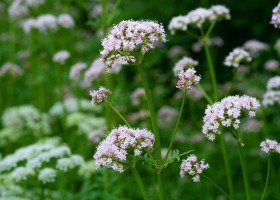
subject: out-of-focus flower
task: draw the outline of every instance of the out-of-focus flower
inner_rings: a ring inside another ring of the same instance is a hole
[[[69,52],[65,50],[60,50],[62,51],[58,51],[58,52],[54,54],[52,61],[53,59],[53,62],[56,62],[60,64],[64,64],[66,60],[70,57],[70,53]]]
[[[267,91],[263,96],[263,98],[262,105],[266,107],[269,106],[280,105],[280,91],[276,91],[270,90],[271,91]]]
[[[266,153],[269,153],[273,152],[280,153],[280,145],[276,142],[278,141],[267,139],[266,140],[261,142],[260,147],[261,145],[261,150]]]
[[[108,68],[111,68],[114,63],[120,63],[124,65],[131,64],[137,64],[140,60],[134,55],[140,53],[143,55],[150,49],[154,48],[156,42],[161,41],[165,42],[166,38],[163,26],[155,22],[151,21],[135,21],[129,20],[127,21],[123,21],[116,25],[110,30],[109,34],[102,42],[103,49],[101,52],[101,56],[104,62]]]
[[[99,168],[103,166],[107,167],[119,172],[124,172],[124,164],[129,162],[130,158],[128,161],[127,157],[132,156],[141,156],[144,149],[148,151],[153,151],[154,137],[153,133],[145,129],[135,129],[129,128],[125,126],[121,126],[112,130],[106,138],[106,139],[102,141],[99,145],[95,154],[94,153],[94,158],[96,163],[96,167]]]
[[[173,69],[173,72],[175,76],[178,76],[178,73],[182,70],[186,69],[187,68],[192,68],[198,65],[198,61],[191,59],[193,58],[188,57],[184,57],[176,63]]]
[[[79,62],[77,63],[71,67],[70,72],[69,78],[72,80],[77,81],[79,79],[80,75],[80,74],[83,70],[87,68],[87,64],[82,62]]]
[[[0,77],[6,75],[6,74],[15,75],[21,75],[23,74],[23,70],[17,65],[12,63],[7,62],[9,63],[5,63],[0,69]]]
[[[100,87],[98,90],[94,90],[90,91],[90,95],[92,96],[92,102],[91,100],[92,105],[97,105],[106,100],[107,100],[109,94],[110,95],[112,93],[111,91],[103,87]]]
[[[261,130],[263,126],[262,121],[261,121],[254,119],[248,119],[248,120],[244,122],[241,126],[241,129],[245,132],[251,133],[255,133]]]
[[[160,125],[161,123],[161,125],[167,127],[165,126],[173,125],[177,118],[179,113],[177,110],[171,107],[167,106],[164,106],[160,108],[157,114],[157,118]]]
[[[64,13],[62,14],[60,14],[57,18],[57,23],[63,27],[66,28],[71,28],[75,26],[75,23],[71,15]]]
[[[136,106],[141,104],[146,98],[145,92],[144,88],[136,88],[131,94],[131,99],[132,105]]]
[[[237,67],[235,68],[239,67],[242,62],[251,62],[252,59],[249,53],[243,49],[241,48],[236,48],[225,58],[224,65],[228,66]]]
[[[194,85],[198,84],[201,78],[200,77],[200,76],[195,75],[196,71],[192,68],[190,68],[186,70],[187,71],[181,70],[178,75],[179,81],[178,79],[177,85],[176,87],[183,90],[191,90],[191,86]]]
[[[277,76],[270,78],[267,83],[267,86],[266,86],[268,90],[280,90],[280,76]]]
[[[176,45],[174,46],[172,46],[168,52],[168,57],[172,59],[175,59],[181,57],[186,54],[186,52],[183,48],[183,47]]]
[[[274,26],[276,28],[280,28],[280,3],[278,3],[278,5],[273,9],[272,13],[272,17],[271,22]]]
[[[102,139],[105,135],[105,132],[103,128],[99,128],[101,129],[97,129],[92,131],[88,134],[88,139],[91,143],[98,144]]]
[[[208,46],[215,46],[220,47],[224,45],[224,42],[222,38],[218,37],[213,37],[215,38],[208,38],[206,42],[207,42]],[[202,41],[199,41],[195,42],[192,46],[192,51],[197,52],[195,53],[201,52],[204,45]]]
[[[276,71],[279,67],[280,63],[276,60],[271,59],[273,60],[268,60],[268,61],[264,63],[264,68],[269,71]]]
[[[269,47],[268,44],[265,43],[254,39],[246,41],[243,45],[243,48],[249,51],[251,56],[255,57],[259,55],[257,54],[262,51],[268,50]]]
[[[205,160],[198,161],[196,156],[192,154],[193,155],[188,156],[187,159],[183,160],[180,166],[180,176],[183,177],[187,176],[188,175],[192,176],[193,183],[194,182],[200,182],[200,174],[203,173],[204,170],[209,168],[209,164],[204,161]]]
[[[257,109],[260,107],[260,103],[255,98],[244,95],[245,96],[230,96],[223,99],[219,102],[207,107],[205,111],[205,115],[203,119],[204,125],[203,123],[202,133],[210,140],[214,140],[216,134],[221,134],[220,127],[229,127],[227,128],[233,127],[234,129],[238,129],[240,125],[240,117],[246,113],[248,113],[249,117],[254,117]]]
[[[55,182],[55,179],[57,175],[57,171],[55,169],[49,168],[45,168],[41,170],[38,176],[38,180],[39,180],[44,184],[52,182]]]
[[[36,29],[37,27],[41,32],[45,32],[49,30],[52,31],[56,30],[57,28],[57,26],[56,17],[50,14],[42,14],[44,15],[40,15],[36,20],[37,21],[36,25]]]
[[[8,11],[9,17],[13,19],[17,19],[25,16],[29,14],[29,10],[27,6],[25,5],[24,4],[23,0],[14,0],[10,6],[9,5]]]

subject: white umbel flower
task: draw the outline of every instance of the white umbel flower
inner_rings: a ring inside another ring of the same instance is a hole
[[[57,175],[57,171],[55,169],[49,168],[45,168],[41,170],[38,176],[38,179],[44,184],[52,182],[55,182],[55,179]]]

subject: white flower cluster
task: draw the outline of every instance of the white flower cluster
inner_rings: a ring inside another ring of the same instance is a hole
[[[173,69],[174,76],[178,76],[178,74],[180,71],[185,69],[186,68],[192,68],[198,65],[198,61],[193,60],[192,58],[188,57],[184,56],[186,57],[184,57],[176,63]]]
[[[220,127],[229,127],[227,128],[233,127],[234,129],[238,129],[240,125],[240,117],[247,113],[248,113],[249,117],[254,117],[257,109],[260,107],[260,103],[255,98],[251,97],[245,95],[241,97],[237,95],[235,96],[229,96],[214,104],[210,106],[209,105],[205,111],[205,115],[203,119],[204,124],[203,125],[202,132],[208,139],[213,141],[215,139],[215,135],[221,133]]]
[[[230,52],[228,56],[225,58],[224,65],[229,66],[236,67],[236,68],[240,66],[241,62],[251,62],[252,60],[252,59],[249,53],[243,49],[241,48],[236,48],[231,52]]]
[[[261,142],[260,147],[261,145],[261,150],[266,153],[277,152],[275,153],[280,153],[280,144],[277,143],[277,141],[268,139],[265,139],[267,140]]]
[[[134,106],[141,105],[141,104],[145,99],[146,101],[146,97],[144,88],[140,87],[138,88],[136,88],[131,94],[131,101]]]
[[[76,81],[79,80],[80,74],[81,72],[87,68],[87,64],[82,62],[79,62],[75,64],[71,67],[70,71],[70,75],[69,76],[70,80]]]
[[[92,102],[91,100],[92,105],[97,105],[101,103],[106,100],[107,100],[109,94],[110,95],[112,93],[111,91],[103,87],[101,87],[97,90],[94,90],[90,91],[90,96],[92,96]]]
[[[154,137],[153,133],[145,129],[135,129],[129,128],[125,126],[121,126],[112,130],[106,138],[99,145],[95,154],[94,153],[94,158],[96,163],[96,167],[99,168],[103,166],[107,167],[119,172],[123,172],[125,163],[129,162],[127,158],[129,156],[141,156],[143,150],[152,151],[154,142]]]
[[[124,65],[131,64],[135,64],[139,61],[135,54],[136,53],[144,55],[147,51],[155,47],[156,42],[161,41],[165,42],[166,38],[163,26],[155,22],[151,21],[137,21],[129,20],[127,21],[123,21],[116,25],[111,29],[109,34],[102,42],[103,49],[100,54],[104,62],[110,69],[114,63],[120,63]],[[136,52],[139,48],[141,52]]]
[[[259,52],[264,51],[269,49],[269,45],[263,42],[253,39],[251,40],[249,40],[244,43],[243,48],[249,51],[252,56],[255,57],[257,56]]]
[[[0,69],[0,77],[3,76],[8,75],[6,74],[17,75],[21,75],[23,74],[23,70],[17,65],[12,63],[7,62],[9,63],[5,63]]]
[[[278,5],[273,9],[272,14],[272,18],[271,22],[275,27],[276,28],[280,28],[280,3],[278,3]]]
[[[183,90],[191,90],[191,86],[198,84],[201,78],[200,76],[195,75],[196,72],[197,71],[192,68],[190,68],[186,70],[187,71],[182,70],[178,73],[178,77],[179,79],[176,87]]]
[[[60,26],[68,29],[74,27],[75,23],[72,17],[68,14],[64,14],[66,13],[62,14],[57,17],[51,14],[44,14],[37,17],[36,19],[32,18],[25,20],[21,23],[22,29],[23,27],[24,32],[28,34],[32,29],[36,29],[43,33],[47,32],[48,31],[56,31],[59,25]]]
[[[263,95],[263,99],[262,104],[267,107],[268,106],[279,105],[280,103],[280,76],[276,76],[271,78],[270,78],[268,82],[267,83],[267,92]]]
[[[200,180],[200,174],[203,173],[204,170],[209,168],[209,164],[202,160],[198,162],[197,158],[196,156],[192,154],[193,155],[188,156],[187,159],[183,160],[180,166],[180,176],[182,177],[186,177],[184,176],[189,175],[193,177],[193,179],[192,177],[193,182],[199,182]]]
[[[29,14],[30,10],[30,8],[35,8],[45,3],[45,0],[13,0],[13,1],[9,7],[8,10],[9,17],[13,18],[14,19],[19,19]]]
[[[198,28],[202,27],[204,23],[208,22],[212,23],[218,20],[220,20],[224,19],[229,20],[230,18],[230,14],[229,9],[224,6],[220,5],[217,5],[213,6],[209,9],[202,8],[198,8],[194,10],[189,12],[188,14],[184,16],[180,16],[172,18],[171,22],[170,22],[168,27],[171,32],[171,34],[175,34],[176,31],[186,31],[188,27],[189,26],[193,26]]]
[[[84,161],[82,157],[78,155],[72,155],[70,149],[66,146],[57,146],[53,144],[47,143],[37,143],[32,145],[18,149],[15,153],[7,156],[0,160],[0,174],[5,173],[9,175],[13,179],[16,181],[27,180],[28,176],[37,176],[39,180],[44,183],[49,182],[53,182],[56,175],[56,170],[66,171],[75,167],[83,165]],[[45,164],[50,165],[55,162],[56,164],[53,169],[48,168],[44,168]]]
[[[54,63],[55,62],[61,64],[61,65],[65,63],[66,60],[70,57],[70,53],[66,50],[62,50],[60,51],[59,51],[54,54],[52,59]]]
[[[279,67],[280,63],[276,60],[273,59],[269,60],[268,61],[264,63],[264,68],[269,71],[276,71]]]

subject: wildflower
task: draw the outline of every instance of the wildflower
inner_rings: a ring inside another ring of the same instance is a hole
[[[220,5],[215,5],[213,6],[209,9],[213,12],[214,16],[214,18],[213,16],[214,20],[220,20],[224,19],[229,20],[231,18],[229,9],[227,7]]]
[[[279,67],[280,64],[279,63],[277,60],[275,60],[271,59],[273,60],[268,60],[268,61],[264,63],[264,68],[269,71],[276,71]]]
[[[270,90],[271,91],[267,91],[263,96],[263,97],[262,105],[266,107],[268,106],[279,105],[280,105],[280,91],[276,91]]]
[[[229,66],[236,67],[236,68],[240,66],[241,62],[251,62],[252,59],[249,53],[248,52],[241,48],[236,48],[225,58],[224,65]]]
[[[36,19],[37,21],[37,26],[36,26],[40,31],[44,33],[45,32],[49,30],[49,31],[53,31],[57,29],[56,17],[50,14],[43,14],[45,15],[41,15]]]
[[[28,19],[22,22],[21,25],[25,33],[28,33],[26,34],[31,33],[29,32],[33,29],[36,29],[38,27],[37,20],[35,19],[29,18],[31,19]]]
[[[173,69],[173,72],[175,76],[178,76],[178,74],[180,71],[185,69],[186,68],[192,68],[198,65],[198,61],[196,61],[191,58],[187,57],[184,57],[176,63]]]
[[[63,13],[65,14],[60,14],[57,19],[57,23],[63,27],[66,28],[71,28],[75,26],[75,23],[71,15],[67,14]]]
[[[111,91],[103,87],[100,87],[98,90],[94,90],[90,91],[90,95],[92,96],[92,102],[91,100],[92,105],[97,105],[106,100],[107,100],[109,94],[110,95],[112,93]]]
[[[260,147],[261,145],[261,150],[266,153],[277,152],[275,153],[280,153],[280,144],[277,143],[277,141],[268,139],[265,139],[267,140],[261,142]]]
[[[114,63],[119,63],[124,65],[131,64],[135,64],[140,61],[135,55],[135,53],[140,53],[143,55],[150,49],[154,48],[156,41],[165,41],[166,39],[165,33],[162,25],[155,22],[149,21],[137,21],[129,20],[127,21],[123,21],[116,25],[112,28],[109,34],[102,42],[103,49],[100,54],[101,54],[102,59],[108,68],[111,68]],[[136,51],[140,48],[140,52]]]
[[[80,72],[85,69],[86,69],[87,65],[85,64],[87,63],[79,62],[77,63],[71,67],[70,74],[70,79],[73,80],[77,80],[79,77]]]
[[[35,174],[33,173],[35,173],[33,169],[30,169],[26,167],[20,167],[16,168],[16,169],[12,171],[10,175],[12,179],[18,182],[19,181],[26,180],[28,176],[33,175]]]
[[[134,106],[140,105],[142,101],[146,99],[145,92],[144,88],[140,87],[141,88],[136,88],[131,94],[131,101]]]
[[[65,50],[63,50],[56,52],[55,55],[54,55],[52,60],[55,62],[60,63],[58,64],[63,64],[65,63],[65,59],[66,60],[70,57],[70,53],[69,52]]]
[[[280,76],[277,76],[270,78],[267,83],[267,89],[269,90],[273,90],[280,89]]]
[[[276,28],[280,28],[280,3],[278,3],[278,5],[274,8],[272,12],[273,14],[272,13],[272,18],[271,22],[274,26]]]
[[[188,158],[182,161],[181,165],[180,166],[180,176],[182,177],[186,177],[184,176],[189,175],[193,177],[193,179],[192,177],[193,182],[200,182],[200,174],[203,173],[204,170],[209,168],[209,164],[202,160],[198,162],[197,158],[196,156],[192,154],[193,155],[188,156]]]
[[[45,168],[43,169],[39,172],[38,179],[39,180],[44,184],[52,182],[54,182],[57,175],[57,173],[55,169],[49,168]]]
[[[205,111],[205,115],[203,119],[204,124],[203,125],[202,132],[208,139],[213,141],[215,138],[215,134],[221,134],[220,127],[228,127],[228,128],[232,127],[235,129],[239,128],[240,121],[240,117],[246,113],[248,113],[249,117],[254,117],[257,109],[260,107],[260,103],[254,98],[245,95],[241,97],[237,95],[235,96],[230,96],[223,99],[219,102],[207,107]]]
[[[119,128],[113,129],[105,139],[100,143],[94,156],[96,164],[97,169],[103,166],[110,168],[119,172],[124,172],[124,164],[129,162],[128,156],[141,156],[143,150],[152,151],[154,142],[154,137],[153,133],[145,129],[135,129],[129,128],[125,126],[120,126]]]
[[[175,109],[171,107],[167,106],[164,106],[160,108],[157,114],[157,118],[160,125],[165,126],[165,127],[169,125],[174,124],[175,120],[176,122],[176,117],[177,117],[179,113],[178,110]]]
[[[253,40],[249,40],[244,43],[243,48],[249,51],[252,56],[255,57],[257,56],[259,52],[263,51],[268,50],[269,47],[268,44],[265,43],[254,39]]]
[[[14,0],[12,4],[10,5],[8,9],[8,13],[10,18],[15,19],[23,17],[29,14],[29,10],[28,7],[23,4],[22,5],[22,0]]]
[[[179,79],[176,87],[180,89],[191,90],[191,86],[194,85],[198,84],[201,78],[200,77],[200,76],[195,75],[196,71],[192,68],[190,68],[186,70],[187,71],[181,70],[178,75]]]
[[[105,132],[103,128],[102,128],[95,130],[91,131],[88,135],[88,140],[93,143],[96,144],[98,144],[104,136],[105,135],[104,131]]]
[[[187,16],[179,16],[172,18],[168,26],[168,28],[170,31],[172,35],[174,35],[176,31],[180,30],[181,31],[185,31],[187,30],[188,18]]]
[[[208,46],[215,46],[219,47],[223,46],[224,42],[222,38],[218,37],[213,37],[215,38],[207,38],[206,43],[207,41]],[[193,51],[198,53],[199,51],[200,53],[204,45],[202,41],[198,41],[196,42],[192,45],[192,49]]]
[[[21,75],[23,74],[23,70],[17,65],[12,63],[7,62],[9,63],[5,63],[0,69],[0,77],[6,75],[6,74],[17,75]]]
[[[81,156],[77,155],[73,155],[67,158],[61,158],[58,160],[57,161],[56,168],[60,170],[65,172],[69,170],[70,169],[72,169],[83,164],[84,163],[84,159]]]

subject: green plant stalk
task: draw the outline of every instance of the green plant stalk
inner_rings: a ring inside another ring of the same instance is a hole
[[[243,176],[245,187],[247,200],[251,200],[251,198],[249,182],[247,170],[246,164],[243,151],[242,148],[242,144],[240,136],[240,131],[238,128],[237,133],[237,142],[238,148],[240,159],[242,170]]]
[[[147,194],[145,188],[141,179],[135,166],[134,166],[132,167],[131,168],[133,173],[138,185],[140,189],[144,200],[148,200]]]
[[[137,65],[141,78],[143,86],[145,91],[147,102],[149,108],[151,119],[152,127],[155,137],[155,148],[157,164],[156,168],[157,172],[158,181],[159,187],[159,196],[160,200],[163,200],[164,198],[162,181],[160,172],[161,170],[162,159],[161,156],[161,149],[160,138],[158,128],[155,111],[153,103],[152,98],[148,84],[142,67],[140,62],[140,64]]]
[[[207,93],[205,91],[201,85],[202,84],[198,84],[197,86],[200,91],[211,106],[213,103],[212,99],[211,99]]]
[[[209,177],[207,176],[203,173],[201,174],[207,179],[219,190],[229,199],[233,199],[228,195],[230,194],[228,194],[214,181]]]
[[[45,184],[41,183],[41,189],[40,200],[45,200],[45,190],[44,185]]]
[[[179,115],[177,119],[177,120],[172,136],[170,142],[169,147],[164,160],[167,160],[169,154],[171,150],[174,140],[174,139],[176,135],[179,123],[181,119],[182,114],[184,107],[186,96],[186,89],[184,89],[182,102],[181,105]]]
[[[131,126],[129,123],[117,109],[108,101],[106,99],[105,101],[110,108],[114,111],[115,111],[115,112],[124,122],[128,127],[132,127]]]
[[[270,156],[268,153],[267,171],[267,174],[266,181],[263,193],[261,199],[262,200],[264,199],[265,194],[268,184],[270,172]]]

